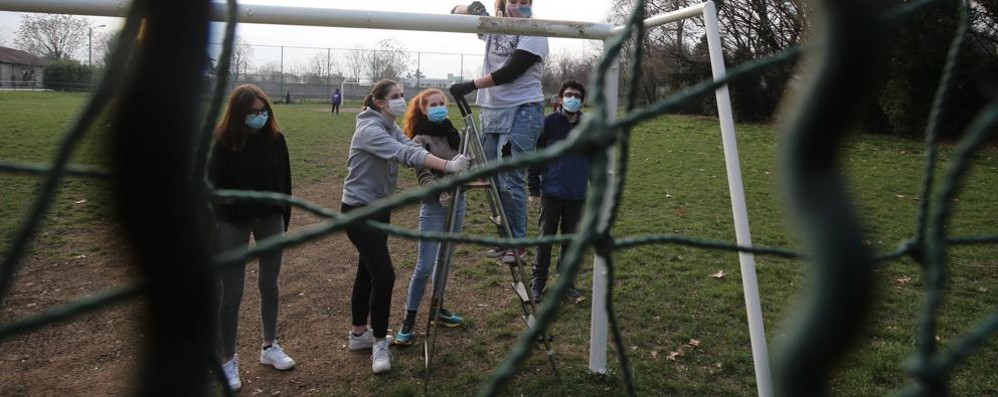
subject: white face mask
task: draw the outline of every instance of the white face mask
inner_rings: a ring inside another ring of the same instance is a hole
[[[404,114],[406,110],[406,102],[404,98],[400,97],[401,98],[390,99],[388,102],[388,111],[391,115],[396,117],[400,116]]]

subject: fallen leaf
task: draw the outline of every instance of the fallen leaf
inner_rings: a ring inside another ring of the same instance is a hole
[[[907,276],[903,276],[903,277],[897,279],[896,282],[901,285],[904,285],[910,282],[911,278]]]
[[[634,345],[636,346],[632,346],[631,349],[632,350],[637,350],[638,348],[638,346]]]
[[[80,255],[74,256],[74,259],[85,259],[86,257],[85,253]]]
[[[980,287],[978,290],[981,292],[989,292],[989,290],[988,289],[984,287]]]
[[[689,345],[695,347],[699,347],[700,343],[700,341],[695,339],[690,339],[689,341]]]
[[[720,279],[724,277],[725,275],[724,271],[723,270],[719,270],[719,271],[715,273],[710,275],[710,277],[717,279]]]
[[[679,350],[672,352],[668,353],[668,354],[667,358],[671,361],[677,361],[677,357],[683,356],[683,351],[684,350],[680,349]]]
[[[901,195],[899,194],[895,196],[898,198],[905,198],[905,195]]]
[[[74,204],[80,204],[85,203],[88,201],[85,199],[80,199],[82,200],[74,201]]]
[[[660,316],[655,316],[652,318],[656,321],[660,321],[661,320]],[[987,291],[982,291],[985,292]],[[983,287],[982,288],[983,290]]]
[[[653,350],[651,353],[651,356],[653,359],[657,359],[658,353],[657,351]]]
[[[674,197],[670,194],[666,194],[666,198],[672,198]]]

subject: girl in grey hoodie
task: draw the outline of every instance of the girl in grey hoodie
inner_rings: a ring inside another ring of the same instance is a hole
[[[467,156],[459,155],[448,161],[428,153],[423,147],[410,141],[395,123],[396,118],[405,112],[406,105],[402,86],[393,80],[381,80],[374,85],[371,91],[364,99],[364,110],[357,116],[356,130],[352,139],[347,162],[348,173],[344,182],[341,211],[345,213],[391,195],[397,188],[398,164],[453,173],[467,170],[470,161]],[[372,349],[372,371],[377,374],[391,371],[391,356],[388,348],[390,341],[387,336],[391,298],[395,275],[387,244],[387,233],[359,223],[346,227],[348,237],[358,251],[359,261],[351,298],[352,328],[348,335],[348,346],[350,350]],[[386,211],[371,219],[378,222],[390,223],[390,212]],[[366,328],[370,318],[371,329]]]

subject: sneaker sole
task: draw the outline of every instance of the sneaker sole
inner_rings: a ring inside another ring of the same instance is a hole
[[[348,348],[350,351],[354,351],[369,350],[373,348],[373,344],[369,345],[360,346],[356,346],[352,345],[348,342]],[[389,345],[394,343],[394,338],[391,334],[385,338],[389,341]]]
[[[287,366],[281,366],[276,363],[271,362],[268,360],[260,360],[260,364],[266,366],[271,366],[276,369],[278,370],[282,370],[282,371],[291,369],[295,367],[296,363],[294,362]]]
[[[414,338],[409,339],[405,341],[395,338],[392,342],[392,344],[400,346],[409,346],[413,344],[414,342]]]
[[[450,323],[444,322],[432,321],[431,324],[436,326],[448,328],[455,328],[459,327],[464,323]]]

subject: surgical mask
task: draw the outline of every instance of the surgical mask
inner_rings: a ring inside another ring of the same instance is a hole
[[[247,115],[245,121],[246,125],[250,128],[254,130],[258,130],[262,128],[267,122],[269,118],[269,113],[265,111],[257,115]]]
[[[531,5],[522,5],[518,7],[512,7],[508,6],[507,10],[510,17],[525,18],[530,18],[532,13]]]
[[[406,109],[406,103],[404,98],[401,97],[397,98],[388,100],[388,111],[391,115],[396,117],[400,116],[404,114]]]
[[[581,109],[582,103],[582,99],[575,97],[570,97],[568,98],[564,98],[562,106],[565,111],[573,113],[577,112]]]
[[[441,122],[447,118],[448,112],[446,106],[435,106],[429,108],[427,113],[428,119],[432,122]]]

